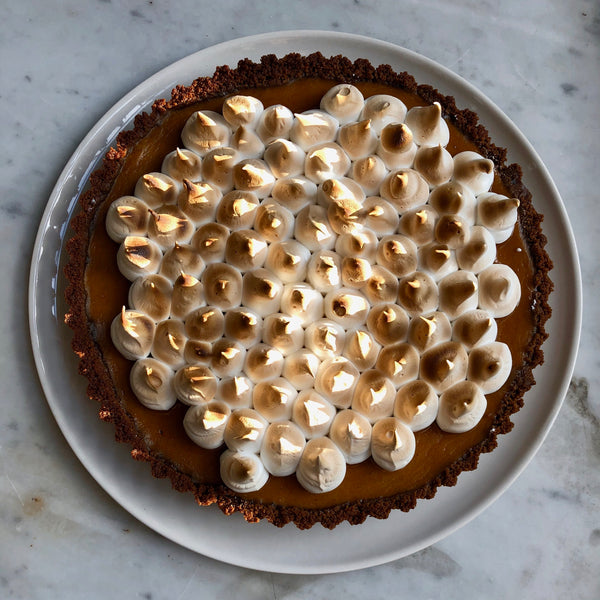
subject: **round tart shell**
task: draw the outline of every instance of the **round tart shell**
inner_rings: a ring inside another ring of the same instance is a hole
[[[523,184],[521,167],[506,164],[507,150],[494,145],[473,111],[457,109],[454,99],[426,85],[418,85],[408,73],[396,73],[388,64],[375,67],[364,58],[353,62],[341,56],[326,58],[318,53],[307,56],[292,53],[280,59],[270,54],[257,63],[244,59],[234,68],[219,66],[212,77],[201,77],[188,86],[175,87],[170,100],[156,100],[150,112],[136,116],[133,129],[121,132],[99,168],[90,177],[89,187],[80,199],[81,211],[71,220],[74,234],[66,246],[70,259],[66,267],[68,312],[64,319],[74,332],[72,346],[79,359],[79,372],[89,380],[88,396],[100,403],[100,419],[114,424],[117,440],[131,445],[133,458],[150,463],[153,476],[170,479],[175,490],[193,493],[199,505],[217,504],[224,513],[241,512],[249,523],[265,519],[279,527],[291,522],[303,530],[318,522],[331,529],[344,520],[356,525],[369,517],[386,518],[392,509],[411,510],[419,498],[432,498],[439,486],[454,486],[461,471],[476,469],[480,454],[495,449],[498,435],[512,430],[511,416],[523,406],[523,394],[535,383],[532,370],[543,361],[542,344],[547,337],[544,325],[552,313],[547,300],[553,286],[548,274],[553,265],[545,250],[546,239],[541,230],[542,216],[533,208],[531,194]],[[423,456],[398,472],[386,473],[370,459],[357,465],[348,465],[346,478],[339,488],[325,494],[311,494],[302,489],[293,476],[271,479],[261,491],[239,495],[220,483],[218,469],[220,449],[211,451],[198,448],[185,435],[182,424],[185,407],[179,403],[166,414],[145,409],[134,398],[128,384],[129,363],[118,354],[110,342],[108,313],[114,316],[126,299],[127,281],[120,277],[114,261],[93,259],[99,245],[116,253],[117,246],[104,233],[103,217],[110,202],[120,196],[130,194],[139,175],[159,169],[163,156],[179,144],[179,134],[188,115],[201,106],[218,110],[225,96],[242,92],[259,96],[265,104],[284,103],[297,112],[316,107],[324,92],[338,82],[353,83],[367,96],[377,93],[394,93],[409,106],[439,102],[453,134],[448,148],[452,154],[471,148],[495,162],[496,176],[493,190],[520,199],[519,220],[512,237],[498,247],[498,261],[510,264],[520,277],[524,294],[514,314],[498,321],[500,339],[519,349],[509,380],[498,392],[488,395],[488,409],[478,427],[465,434],[444,434],[435,424],[417,434],[417,456]],[[174,443],[184,458],[175,462],[167,457]],[[95,283],[88,276],[91,269],[96,281],[116,281],[113,286]],[[97,315],[95,307],[106,304],[106,317]],[[160,153],[151,150],[159,143]],[[118,290],[116,299],[108,292]]]

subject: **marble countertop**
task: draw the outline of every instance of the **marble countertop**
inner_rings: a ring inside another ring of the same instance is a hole
[[[394,0],[341,0],[337,2],[253,2],[180,0],[176,4],[137,0],[23,0],[3,5],[0,29],[0,101],[4,152],[0,162],[0,284],[2,344],[0,358],[3,409],[0,413],[0,597],[8,599],[95,598],[255,598],[300,599],[387,597],[399,594],[419,598],[591,598],[600,598],[600,372],[598,358],[600,321],[598,307],[600,217],[594,179],[600,148],[600,4],[590,0],[486,1]],[[580,250],[584,297],[584,328],[572,382],[556,422],[538,453],[512,486],[477,518],[433,546],[394,562],[344,574],[288,576],[248,570],[203,557],[166,540],[137,521],[106,494],[82,466],[66,442],[49,409],[37,377],[29,339],[27,304],[28,275],[33,242],[47,199],[66,162],[91,127],[124,94],[158,70],[195,51],[242,36],[285,29],[318,29],[362,34],[403,46],[441,63],[479,87],[517,124],[545,162],[564,200]]]

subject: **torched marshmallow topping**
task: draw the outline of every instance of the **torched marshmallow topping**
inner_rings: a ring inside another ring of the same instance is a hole
[[[222,111],[194,111],[183,127],[180,147],[165,155],[160,171],[140,176],[132,195],[115,199],[105,215],[106,232],[119,246],[116,265],[130,284],[128,302],[110,325],[115,348],[133,364],[130,373],[131,388],[144,407],[167,411],[178,401],[188,406],[182,426],[192,442],[206,449],[222,448],[220,471],[223,483],[239,494],[259,490],[269,478],[293,475],[311,494],[333,491],[345,478],[346,466],[372,458],[377,466],[391,472],[408,465],[416,449],[415,433],[432,426],[456,434],[476,427],[486,408],[485,395],[502,388],[512,371],[512,358],[507,345],[497,341],[497,321],[514,310],[522,297],[519,279],[510,267],[496,262],[496,246],[511,236],[518,218],[519,200],[489,191],[494,179],[494,162],[470,150],[452,156],[447,149],[449,130],[439,103],[409,109],[394,96],[380,94],[365,99],[356,86],[342,82],[323,95],[319,108],[295,114],[282,104],[266,107],[256,98],[237,94],[224,99]]]

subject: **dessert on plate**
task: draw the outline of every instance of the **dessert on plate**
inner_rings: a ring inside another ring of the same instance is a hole
[[[541,222],[518,165],[506,163],[507,151],[495,145],[473,111],[459,109],[452,98],[388,66],[316,54],[241,60],[236,68],[219,67],[213,75],[174,89],[170,100],[157,100],[149,113],[137,115],[132,129],[121,132],[82,196],[68,247],[68,322],[90,397],[100,402],[100,417],[114,425],[117,440],[131,445],[133,458],[149,462],[154,476],[169,479],[176,490],[192,493],[200,505],[217,504],[224,513],[241,512],[249,522],[265,519],[278,526],[291,522],[301,528],[363,522],[367,516],[386,518],[392,509],[411,510],[419,498],[432,498],[440,485],[455,485],[460,471],[476,469],[480,453],[492,451],[534,381],[532,369],[541,363],[551,281]]]

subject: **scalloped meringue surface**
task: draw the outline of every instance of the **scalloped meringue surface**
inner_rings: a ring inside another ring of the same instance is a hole
[[[520,282],[510,267],[496,263],[496,245],[506,239],[516,224],[519,202],[491,192],[493,163],[474,151],[451,156],[448,150],[448,127],[439,104],[408,109],[397,99],[382,95],[365,99],[357,88],[344,82],[328,90],[317,109],[296,115],[282,105],[267,107],[251,96],[231,96],[224,101],[223,112],[197,111],[187,120],[181,135],[182,147],[164,157],[161,171],[141,176],[132,195],[115,200],[106,214],[107,234],[120,245],[116,265],[131,284],[128,307],[115,317],[111,327],[112,341],[125,358],[132,360],[131,386],[142,405],[166,411],[179,401],[189,406],[183,425],[187,435],[202,448],[227,448],[221,457],[221,474],[224,484],[239,493],[259,490],[270,477],[294,474],[307,491],[320,494],[336,488],[344,479],[346,467],[372,457],[379,469],[397,470],[409,463],[415,452],[414,432],[434,425],[457,435],[477,425],[485,409],[485,394],[500,388],[511,374],[512,358],[504,345],[496,341],[496,319],[511,313],[520,300]]]

